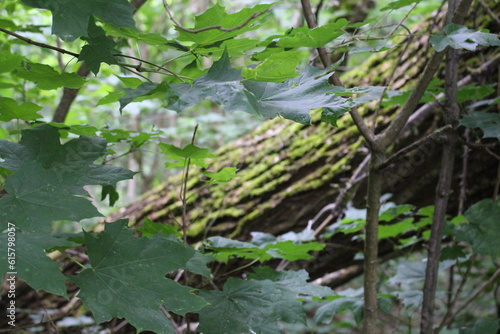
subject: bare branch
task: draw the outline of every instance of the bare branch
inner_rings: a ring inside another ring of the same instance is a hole
[[[458,314],[464,310],[467,306],[479,296],[492,284],[500,277],[500,268],[495,271],[495,272],[490,278],[490,279],[481,286],[478,289],[475,293],[471,296],[452,314],[447,318],[443,320],[443,322],[440,327],[441,328],[450,323],[456,316]]]
[[[25,42],[29,44],[56,51],[63,54],[68,54],[73,56],[77,58],[79,57],[79,54],[60,48],[56,47],[43,43],[37,42],[35,41],[18,34],[8,30],[0,27],[0,31],[1,31]]]

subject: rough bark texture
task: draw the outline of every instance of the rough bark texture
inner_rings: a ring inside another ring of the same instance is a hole
[[[217,160],[209,169],[213,171],[226,166],[235,166],[243,176],[226,184],[208,185],[202,181],[202,176],[194,170],[190,172],[187,213],[192,223],[188,231],[190,240],[195,242],[213,234],[248,240],[252,231],[261,231],[277,235],[290,231],[300,231],[325,206],[335,201],[340,191],[367,154],[363,141],[348,115],[339,120],[338,128],[319,122],[317,114],[312,125],[306,126],[279,119],[267,122],[256,130],[219,150]],[[410,203],[420,207],[433,204],[441,147],[436,141],[429,141],[394,160],[383,170],[384,176],[383,192],[393,194],[391,201],[398,203]],[[341,77],[347,86],[378,85],[390,85],[390,89],[410,89],[424,66],[428,52],[428,37],[424,36],[413,41],[408,50],[398,61],[402,48],[395,48],[387,54],[375,55],[358,68]],[[337,286],[362,273],[362,267],[354,255],[363,249],[362,242],[354,240],[349,235],[337,234],[327,241],[327,248],[311,262],[296,264],[307,269],[313,278],[323,278],[323,282]],[[172,215],[179,217],[181,210],[179,195],[181,177],[172,177],[134,203],[106,220],[113,221],[122,218],[130,218],[130,224],[140,224],[146,216],[153,221],[174,224]],[[483,149],[473,149],[469,154],[470,163],[467,178],[468,190],[465,206],[492,195],[498,162]],[[461,53],[461,64],[466,64],[461,73],[461,78],[466,78],[468,82],[493,83],[498,81],[499,52],[494,49],[479,48],[476,52]],[[423,106],[393,146],[393,153],[442,126],[439,103],[431,103]],[[18,306],[31,309],[59,308],[69,303],[60,298],[34,291],[25,286],[18,286]],[[457,174],[452,183],[449,212],[455,214],[458,204],[459,178],[462,150],[456,150]],[[366,180],[359,182],[342,202],[344,207],[351,198],[356,207],[365,207]],[[478,6],[471,12],[478,16],[471,19],[481,26],[498,33],[499,29]],[[393,249],[393,242],[382,242],[378,252],[382,260],[389,259],[400,254]],[[378,127],[384,127],[390,120],[397,108],[382,108],[377,120]],[[67,273],[74,272],[76,266],[63,261],[60,268]],[[360,110],[366,117],[373,115],[374,104]],[[393,80],[388,84],[388,77],[395,66],[397,68]],[[76,292],[74,286],[69,286],[71,297]],[[493,10],[498,14],[499,4]],[[23,322],[21,313],[17,322]],[[424,33],[426,27],[417,32]],[[87,262],[83,256],[79,261]],[[77,300],[75,307],[81,306]]]

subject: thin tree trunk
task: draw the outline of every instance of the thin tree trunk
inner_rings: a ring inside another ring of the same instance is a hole
[[[364,254],[364,310],[363,333],[371,333],[376,334],[380,332],[377,326],[378,303],[377,302],[377,288],[378,278],[377,271],[379,259],[378,221],[380,206],[380,199],[382,191],[383,173],[377,169],[379,165],[385,160],[384,154],[376,153],[371,156],[367,196],[368,197],[365,233]]]
[[[435,208],[431,230],[431,235],[429,241],[425,284],[424,282],[421,328],[421,334],[432,334],[434,321],[434,303],[438,278],[439,260],[441,252],[441,245],[452,181],[455,158],[456,134],[452,131],[447,131],[447,140],[444,144],[439,181],[436,192]],[[446,124],[452,127],[457,125],[459,117],[459,108],[457,103],[458,61],[458,54],[457,50],[449,48],[446,52],[445,85],[445,95],[446,103],[444,116]],[[448,10],[447,23],[451,23],[456,9],[458,6],[458,0],[450,0]]]

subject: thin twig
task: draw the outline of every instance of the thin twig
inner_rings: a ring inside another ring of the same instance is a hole
[[[393,30],[386,35],[386,39],[387,38],[391,37],[400,26],[402,26],[403,22],[407,19],[411,12],[415,9],[419,2],[416,2],[412,7],[400,21],[396,25]]]
[[[182,218],[182,222],[183,238],[184,244],[188,245],[187,244],[187,229],[189,225],[189,221],[187,217],[187,185],[189,174],[190,165],[191,159],[187,159],[185,166],[182,186],[181,187],[181,191],[182,211],[183,209]],[[198,124],[196,124],[193,133],[191,144],[194,145],[196,135],[198,127]]]
[[[449,318],[452,316],[453,312],[453,308],[455,307],[468,279],[469,279],[470,275],[476,256],[474,255],[473,255],[470,260],[467,269],[465,273],[462,277],[462,279],[453,299],[448,306],[447,312],[446,313],[437,329],[436,328],[435,332],[439,333],[450,320],[453,320]]]
[[[13,32],[3,28],[0,28],[0,31],[10,35],[25,42],[29,44],[56,51],[63,54],[68,54],[77,58],[79,57],[79,54],[66,50],[62,48],[55,47],[44,43],[37,42],[31,39],[25,37]]]
[[[420,79],[417,83],[410,96],[401,110],[382,135],[376,137],[381,146],[388,147],[395,140],[415,109],[433,77],[440,65],[445,53],[444,51],[440,52],[435,52],[429,60]],[[459,5],[452,19],[452,23],[458,24],[462,24],[473,0],[462,0]]]
[[[112,333],[118,332],[118,331],[129,323],[127,320],[124,320],[122,321],[112,329]]]
[[[491,9],[483,0],[479,0],[479,2],[483,7],[491,18],[499,25],[500,25],[500,19],[499,19],[497,14],[494,13]]]
[[[378,104],[373,116],[373,121],[371,126],[371,130],[374,132],[375,130],[377,119],[382,106],[382,103],[385,95],[390,85],[399,66],[402,62],[403,57],[406,53],[413,40],[413,36],[410,34],[408,39],[403,50],[400,54],[396,63],[387,81],[387,83],[384,87],[382,93],[378,102]]]
[[[385,168],[400,157],[409,153],[423,146],[429,142],[434,142],[441,143],[446,140],[448,133],[454,129],[450,126],[452,125],[447,125],[443,127],[436,130],[430,134],[425,137],[421,138],[415,142],[412,143],[400,150],[394,154],[382,163],[378,168],[380,170]]]
[[[363,161],[357,168],[351,177],[342,188],[337,197],[334,203],[327,206],[330,213],[328,217],[316,228],[314,232],[314,236],[316,237],[328,226],[330,221],[335,217],[335,213],[341,204],[345,197],[348,191],[357,183],[361,181],[365,177],[360,177],[364,172],[365,174],[371,156],[372,155],[368,154]],[[319,218],[322,213],[323,209],[315,216]],[[315,221],[314,219],[311,227]]]
[[[438,281],[438,275],[440,255],[447,210],[451,188],[454,167],[455,155],[455,147],[457,139],[453,132],[447,132],[447,140],[444,142],[441,160],[438,183],[436,187],[434,211],[429,240],[427,262],[423,292],[420,332],[422,334],[433,334],[435,297]],[[456,125],[459,119],[459,108],[457,100],[458,84],[458,66],[459,58],[457,50],[450,48],[446,49],[445,78],[445,105],[443,117],[446,125],[452,127]],[[450,24],[455,12],[459,5],[459,0],[450,0],[448,7],[446,24]]]
[[[490,279],[481,286],[480,286],[478,290],[461,305],[446,321],[445,326],[449,323],[461,312],[473,301],[486,290],[486,288],[496,281],[500,276],[500,268],[495,271],[495,272]]]
[[[469,149],[466,145],[462,145],[463,152],[462,159],[462,171],[460,177],[460,184],[459,203],[457,215],[462,215],[464,211],[465,203],[467,196],[467,177],[468,173],[469,155]],[[466,141],[469,141],[470,129],[466,128],[464,135]]]
[[[169,320],[174,328],[175,332],[178,334],[182,333],[182,331],[181,326],[178,325],[173,318],[169,312],[169,311],[166,310],[162,304],[160,307],[160,309]]]
[[[163,71],[167,74],[174,76],[179,79],[185,81],[182,79],[191,79],[191,78],[180,76],[170,70],[166,68],[143,59],[133,56],[126,55],[126,54],[117,53],[112,55],[115,57],[120,57],[132,59],[137,61],[141,63],[140,65],[120,64],[117,65],[121,66],[134,68],[138,72],[146,72],[148,70],[142,69],[141,65],[142,63],[146,64],[150,65]],[[51,45],[44,43],[37,42],[33,40],[3,28],[0,28],[0,32],[1,31],[25,42],[29,44],[48,49],[55,51],[62,54],[67,54],[77,58],[79,58],[80,54],[58,47],[55,47]]]

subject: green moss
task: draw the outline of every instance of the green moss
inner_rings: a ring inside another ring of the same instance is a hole
[[[202,221],[198,222],[195,222],[190,225],[186,232],[187,236],[190,237],[195,237],[202,234],[203,233],[205,229],[206,223],[205,221],[201,222]]]

